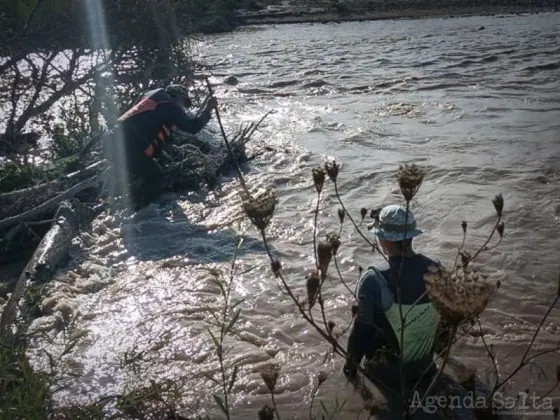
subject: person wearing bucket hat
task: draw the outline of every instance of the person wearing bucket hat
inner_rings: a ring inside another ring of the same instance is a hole
[[[172,84],[164,88],[154,89],[144,93],[135,104],[118,118],[114,131],[120,134],[111,136],[104,144],[105,154],[112,166],[123,167],[129,175],[139,181],[133,187],[131,193],[133,203],[136,210],[148,204],[160,194],[163,183],[163,174],[159,165],[154,161],[161,156],[166,145],[172,142],[172,132],[177,129],[193,134],[200,132],[210,120],[212,111],[217,107],[217,100],[211,97],[198,117],[190,118],[184,109],[193,105],[189,98],[187,87],[177,84]]]
[[[377,366],[368,370],[368,375],[376,378],[392,389],[401,390],[399,365],[403,364],[407,388],[414,385],[421,376],[428,377],[436,372],[433,360],[435,339],[439,321],[439,315],[427,296],[424,278],[431,266],[440,266],[439,262],[419,253],[415,253],[412,248],[412,240],[424,232],[417,227],[417,222],[412,212],[399,205],[389,205],[378,211],[374,224],[368,226],[375,236],[383,252],[387,257],[387,261],[377,267],[372,265],[362,275],[359,283],[357,296],[359,301],[358,310],[348,341],[347,348],[349,357],[343,368],[346,377],[354,378],[357,372],[357,367],[365,357],[366,362],[365,366]],[[403,332],[399,306],[402,304],[402,314],[407,314]],[[371,363],[380,358],[382,354],[386,363]],[[401,338],[404,340],[401,360]],[[402,298],[399,305],[399,292]]]

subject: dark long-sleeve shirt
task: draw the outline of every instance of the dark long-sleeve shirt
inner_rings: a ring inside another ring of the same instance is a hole
[[[150,157],[158,157],[163,142],[171,141],[171,133],[175,128],[194,134],[198,133],[208,122],[211,117],[210,112],[205,111],[198,117],[192,118],[187,115],[183,108],[176,104],[164,89],[157,89],[145,93],[136,104],[119,118],[118,122],[129,145],[136,145]]]

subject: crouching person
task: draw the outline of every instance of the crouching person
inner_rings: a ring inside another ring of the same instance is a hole
[[[129,188],[129,181],[134,178],[135,182],[130,187],[133,207],[136,211],[147,205],[158,197],[162,191],[164,179],[163,171],[156,161],[161,155],[165,145],[172,141],[172,134],[175,129],[179,129],[194,134],[202,130],[211,118],[211,111],[217,107],[217,102],[215,98],[210,98],[199,117],[190,118],[184,110],[193,104],[189,99],[187,87],[180,85],[170,85],[166,89],[161,88],[146,92],[133,107],[120,116],[114,129],[115,135],[105,143],[105,155],[112,166],[116,175],[115,181],[119,187],[119,193],[123,193],[125,188]]]

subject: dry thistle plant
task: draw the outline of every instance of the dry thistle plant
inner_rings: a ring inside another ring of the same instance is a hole
[[[267,387],[270,392],[274,392],[279,375],[280,371],[280,366],[277,364],[272,363],[264,365],[260,368],[260,374],[263,381]]]
[[[266,405],[258,412],[258,416],[259,420],[273,420],[274,418],[274,411],[270,406]]]
[[[443,321],[455,328],[466,322],[474,323],[478,316],[483,313],[492,297],[500,286],[500,282],[492,283],[488,281],[488,276],[482,274],[472,266],[474,259],[482,252],[488,250],[487,246],[495,232],[499,232],[500,242],[504,232],[504,224],[501,220],[503,213],[504,203],[503,196],[500,194],[495,196],[492,202],[497,215],[497,219],[493,229],[485,243],[472,255],[464,249],[465,239],[467,232],[467,221],[462,221],[461,226],[463,233],[463,241],[458,251],[453,269],[449,271],[443,267],[430,267],[430,271],[425,276],[425,281],[428,294],[432,302],[442,317]],[[402,195],[411,193],[406,188]],[[409,174],[416,172],[408,170]],[[406,170],[400,170],[405,174]]]
[[[276,191],[266,188],[258,191],[252,195],[249,193],[242,194],[242,205],[245,212],[250,221],[256,226],[258,230],[263,231],[267,228],[273,216],[278,199]]]
[[[328,242],[320,242],[318,246],[317,252],[318,258],[318,264],[321,277],[321,281],[325,280],[327,276],[327,271],[333,254],[332,243],[327,241]]]
[[[399,185],[401,191],[406,201],[409,202],[411,201],[418,191],[422,183],[425,174],[423,170],[414,164],[409,165],[405,164],[406,165],[401,165],[397,174],[397,178]]]
[[[270,393],[273,406],[276,413],[277,418],[280,419],[279,413],[275,399],[274,393],[279,375],[280,371],[280,365],[275,363],[267,363],[259,369],[261,377],[266,386]],[[264,413],[262,414],[267,414],[269,417],[272,413],[272,419],[273,417],[273,412],[269,409],[265,409],[263,406]]]
[[[327,318],[322,290],[325,281],[328,277],[329,266],[333,261],[339,278],[349,292],[356,297],[344,280],[339,268],[337,260],[341,244],[340,238],[344,222],[348,220],[374,252],[378,247],[360,231],[359,226],[345,206],[338,190],[338,180],[341,164],[331,158],[321,167],[314,168],[311,172],[313,185],[317,195],[317,202],[314,214],[313,247],[316,266],[306,275],[306,302],[295,295],[284,276],[281,261],[273,256],[267,244],[266,230],[273,216],[278,201],[276,193],[268,188],[253,195],[243,195],[243,208],[248,217],[260,232],[271,263],[271,270],[275,277],[280,280],[286,294],[291,298],[302,316],[325,340],[331,347],[331,352],[347,360],[348,353],[338,340],[345,332],[333,334],[336,326],[335,322]],[[451,334],[447,339],[446,351],[438,354],[443,360],[433,381],[423,393],[422,401],[427,397],[438,382],[449,357],[459,326],[474,323],[485,310],[500,284],[488,281],[488,277],[473,267],[474,260],[482,253],[499,245],[504,234],[505,226],[502,220],[504,205],[503,195],[499,194],[492,201],[497,217],[496,223],[485,243],[472,255],[464,249],[468,225],[466,221],[462,222],[463,240],[451,270],[442,267],[432,267],[425,276],[426,292],[441,318],[442,323],[451,326]],[[329,233],[324,241],[317,241],[317,220],[320,199],[325,190],[326,176],[333,182],[334,191],[340,205],[337,214],[340,225],[337,233]],[[411,202],[418,192],[425,178],[425,170],[414,164],[399,166],[397,179],[400,190],[405,200],[407,213]],[[266,405],[259,413],[259,419],[279,418],[274,396],[279,370],[278,365],[265,365],[261,371],[261,376],[271,394],[274,410]],[[365,409],[373,415],[386,408],[384,404],[368,402]],[[328,376],[322,371],[315,386],[310,409],[310,419],[314,399],[318,389]],[[369,210],[369,216],[378,224],[381,207]],[[417,410],[410,408],[403,390],[402,399],[406,412],[411,416]],[[368,208],[362,206],[359,213],[360,225],[368,214]],[[366,367],[358,366],[363,380],[370,377]],[[311,313],[314,308],[321,313],[322,322],[318,322]],[[395,280],[400,287],[403,258]],[[495,234],[499,235],[499,242],[490,248],[489,243]],[[407,314],[400,312],[401,326],[406,325]],[[351,325],[359,309],[358,305],[353,305]],[[405,231],[415,228],[405,219]],[[344,405],[336,401],[335,411],[342,410]],[[359,280],[362,276],[363,269],[359,267]],[[469,375],[469,382],[475,378]],[[508,378],[498,384],[503,385]],[[384,388],[382,383],[374,382]],[[560,280],[558,293],[560,297]],[[401,335],[405,329],[401,327]],[[532,359],[526,358],[527,363]]]
[[[319,293],[319,291],[321,284],[321,280],[317,271],[313,271],[307,276],[306,285],[307,293],[308,307],[310,312],[316,302],[317,297]]]
[[[486,277],[478,272],[468,267],[459,266],[454,270],[450,272],[442,267],[431,266],[429,273],[425,275],[425,282],[429,297],[443,319],[451,325],[456,327],[465,322],[473,320],[485,310],[491,298],[497,289],[496,285],[486,281]]]

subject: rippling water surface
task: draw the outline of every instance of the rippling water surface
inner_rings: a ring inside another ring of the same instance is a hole
[[[207,39],[200,48],[200,56],[213,67],[214,82],[235,74],[240,84],[218,87],[224,121],[232,131],[238,123],[258,120],[266,111],[273,111],[251,142],[251,150],[262,154],[245,168],[248,183],[274,185],[281,199],[269,230],[271,246],[283,263],[291,285],[303,297],[305,271],[312,267],[312,209],[315,203],[310,170],[331,155],[343,162],[339,185],[346,205],[358,217],[360,207],[375,207],[401,201],[393,176],[400,163],[413,162],[426,166],[428,175],[412,207],[425,234],[417,239],[417,249],[450,264],[461,241],[461,220],[469,221],[468,246],[481,245],[495,218],[491,198],[500,191],[504,195],[506,232],[502,246],[483,255],[484,268],[503,281],[501,290],[482,320],[500,356],[500,367],[505,373],[514,365],[556,289],[559,269],[560,174],[560,28],[557,14],[521,16],[255,27]],[[94,234],[84,236],[72,262],[72,272],[59,274],[53,295],[47,303],[54,315],[38,318],[33,328],[42,329],[55,341],[37,340],[32,350],[39,365],[46,362],[39,349],[61,352],[60,320],[80,312],[78,327],[90,332],[66,358],[68,371],[81,377],[67,377],[69,388],[59,393],[61,401],[86,400],[121,391],[127,384],[166,378],[182,383],[193,407],[199,404],[214,413],[210,390],[219,390],[205,376],[218,368],[207,331],[211,318],[207,311],[220,307],[219,293],[208,272],[208,266],[228,271],[238,235],[243,236],[233,288],[234,299],[244,298],[242,314],[226,360],[242,364],[233,402],[238,418],[248,418],[247,410],[259,409],[268,398],[255,367],[262,362],[275,360],[282,364],[277,400],[287,419],[304,417],[313,380],[321,368],[330,374],[320,398],[348,398],[347,412],[357,412],[361,404],[342,378],[340,359],[322,361],[328,348],[297,314],[290,299],[279,291],[256,230],[240,219],[238,186],[233,178],[225,179],[220,193],[171,195],[125,221],[107,216],[96,220]],[[354,288],[358,275],[357,266],[379,262],[350,228],[343,230],[339,261],[342,274]],[[326,285],[327,315],[343,329],[350,317],[351,296],[334,276]],[[318,234],[322,236],[337,227],[337,202],[329,182],[320,209]],[[469,339],[457,347],[456,356],[485,375],[482,343]],[[528,370],[513,384],[513,389],[547,390],[552,379],[542,382],[536,369]],[[552,345],[558,341],[560,319],[558,309],[545,324],[538,346]],[[139,371],[121,365],[124,352],[149,350]],[[542,358],[544,372],[552,373],[558,354]]]

